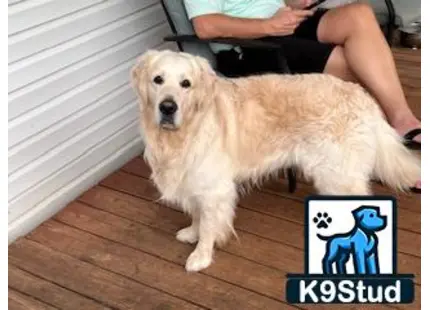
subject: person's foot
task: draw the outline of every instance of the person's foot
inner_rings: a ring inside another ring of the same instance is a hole
[[[418,143],[421,143],[421,136],[420,132],[417,131],[421,129],[421,122],[413,116],[408,119],[402,119],[392,124],[391,124],[398,133],[403,137],[409,138],[407,137],[412,135],[411,140]],[[415,186],[411,189],[415,192],[420,192],[421,190],[421,180],[420,180],[415,183]]]
[[[418,181],[415,185],[414,187],[410,188],[410,191],[414,193],[421,194],[421,181]]]
[[[403,137],[409,133],[413,130],[422,128],[421,127],[421,125],[420,121],[415,118],[410,120],[404,121],[400,121],[393,124],[392,125],[401,136]],[[416,142],[421,143],[421,134],[417,134],[411,139]]]

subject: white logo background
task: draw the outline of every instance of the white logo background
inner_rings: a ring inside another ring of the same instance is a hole
[[[308,226],[308,272],[311,274],[322,274],[322,262],[326,249],[326,241],[320,240],[317,236],[318,233],[324,236],[330,236],[340,233],[346,233],[352,230],[355,224],[352,211],[362,205],[379,206],[381,215],[387,216],[387,225],[385,229],[376,233],[378,237],[379,241],[378,249],[380,274],[393,274],[393,255],[395,255],[393,248],[393,202],[390,200],[329,200],[310,200],[308,207],[308,218],[306,219]],[[319,214],[327,213],[332,220],[328,228],[317,228],[317,224],[312,220]],[[348,274],[354,274],[354,269],[351,255],[346,265]],[[335,273],[337,268],[333,266]]]

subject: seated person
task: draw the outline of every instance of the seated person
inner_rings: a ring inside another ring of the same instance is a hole
[[[242,38],[260,38],[281,43],[290,69],[295,73],[325,72],[346,80],[361,83],[378,101],[392,127],[408,141],[407,145],[418,148],[421,140],[420,122],[409,108],[398,76],[391,51],[379,26],[372,9],[368,4],[354,3],[332,9],[303,10],[314,0],[289,0],[285,6],[284,0],[185,0],[185,5],[188,15],[192,22],[197,35],[201,38],[229,37]],[[261,72],[261,66],[270,63],[270,51],[243,49],[226,45],[212,45],[220,66],[229,66],[236,60],[235,66]]]

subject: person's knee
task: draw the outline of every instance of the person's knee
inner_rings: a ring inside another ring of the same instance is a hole
[[[345,7],[346,20],[350,26],[353,31],[361,31],[365,30],[366,31],[378,24],[373,8],[369,4],[365,3],[353,3]]]
[[[328,60],[324,69],[324,73],[330,74],[347,81],[354,82],[358,82],[355,76],[350,69],[349,64],[348,64],[344,53],[344,49],[340,46],[336,46],[336,47],[332,52],[328,59]]]

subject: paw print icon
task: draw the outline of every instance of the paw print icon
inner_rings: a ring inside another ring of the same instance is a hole
[[[332,219],[327,212],[321,213],[322,212],[318,212],[316,216],[313,218],[313,222],[315,223],[317,228],[319,229],[321,228],[326,229],[328,228],[330,223],[332,223]]]

